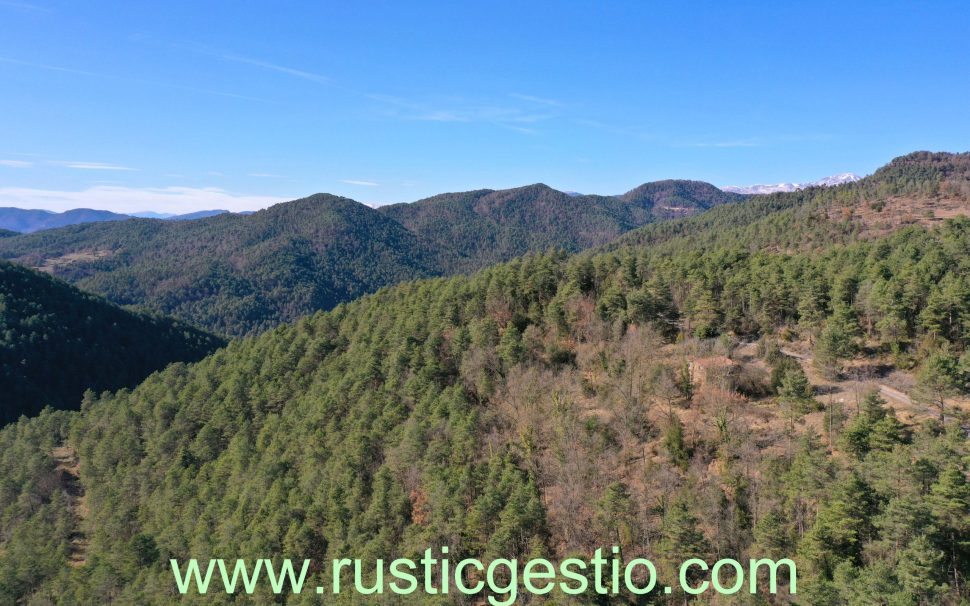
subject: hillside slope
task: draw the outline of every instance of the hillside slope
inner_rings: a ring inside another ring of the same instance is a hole
[[[46,405],[56,408],[79,408],[84,390],[90,389],[97,392],[135,386],[149,374],[171,363],[196,361],[224,344],[221,340],[179,322],[124,310],[95,296],[83,293],[60,281],[25,268],[0,261],[0,416],[0,425],[16,420],[21,415],[33,415]]]
[[[886,235],[904,227],[913,225],[934,226],[949,218],[970,215],[970,153],[945,153],[915,152],[895,159],[869,176],[858,181],[834,187],[819,187],[748,198],[744,203],[720,206],[698,215],[672,221],[651,224],[623,235],[602,248],[613,250],[629,246],[643,247],[670,252],[677,250],[707,250],[741,242],[753,248],[808,251],[843,243]]]
[[[167,558],[262,557],[391,559],[447,544],[453,557],[562,558],[612,544],[656,562],[662,584],[675,584],[677,565],[686,558],[792,557],[798,561],[798,603],[846,604],[861,596],[874,603],[958,603],[969,598],[970,445],[954,395],[967,392],[970,373],[970,219],[958,218],[804,250],[758,248],[760,232],[745,227],[702,250],[688,246],[702,232],[664,242],[665,253],[641,245],[570,257],[553,253],[529,256],[467,276],[405,283],[229,346],[196,364],[172,366],[132,390],[100,397],[78,415],[46,415],[0,431],[0,477],[9,478],[0,497],[0,594],[21,601],[55,595],[63,603],[169,603],[173,586]],[[857,402],[837,402],[814,390],[798,363],[782,352],[787,338],[814,344],[820,370],[835,376],[893,364],[917,373],[922,388],[913,397],[941,410],[905,426],[877,395],[858,394]],[[48,477],[57,466],[49,450],[60,441],[77,451],[90,511],[83,523],[90,540],[84,567],[68,568],[68,536],[79,523],[66,516],[66,496]],[[923,187],[912,163],[883,175],[897,193]],[[442,598],[384,593],[382,604],[442,603]],[[678,591],[651,596],[655,604],[683,604],[690,598]],[[265,587],[255,596],[237,596],[237,604],[273,601]],[[328,598],[334,604],[360,603],[350,592]],[[792,225],[806,238],[817,225]],[[566,605],[585,601],[555,595]],[[954,185],[950,166],[941,179]],[[793,603],[784,593],[772,603]]]

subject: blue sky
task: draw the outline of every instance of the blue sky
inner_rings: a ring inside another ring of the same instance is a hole
[[[57,209],[85,206],[124,211],[152,210],[178,212],[217,207],[241,210],[322,191],[344,195],[371,204],[414,200],[440,192],[517,186],[537,182],[580,192],[620,193],[646,181],[668,178],[696,178],[722,185],[812,180],[838,172],[869,173],[895,156],[919,149],[964,151],[970,148],[970,2],[627,2],[136,2],[0,0],[0,204]]]

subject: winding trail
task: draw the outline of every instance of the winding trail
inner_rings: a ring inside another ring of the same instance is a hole
[[[879,389],[882,396],[883,397],[888,400],[896,400],[909,406],[915,406],[915,404],[911,398],[903,392],[883,384],[878,384]]]
[[[874,386],[879,390],[881,397],[896,408],[908,411],[909,413],[924,416],[934,416],[938,414],[928,406],[916,402],[906,393],[898,389],[880,382],[869,382],[868,384]],[[782,347],[779,352],[801,362],[806,373],[812,380],[812,382],[834,386],[844,391],[848,391],[861,382],[849,381],[825,381],[818,376],[810,365],[814,359],[811,355],[798,352],[791,349]]]
[[[78,458],[73,448],[65,444],[54,448],[51,453],[56,465],[55,470],[59,484],[67,496],[68,506],[75,519],[74,530],[70,536],[70,547],[68,564],[73,567],[83,566],[86,562],[87,553],[89,542],[82,530],[84,521],[88,513],[85,491],[80,481],[80,468]]]

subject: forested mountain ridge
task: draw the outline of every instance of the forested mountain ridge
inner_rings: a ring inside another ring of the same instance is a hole
[[[859,239],[885,235],[908,225],[934,225],[954,216],[970,216],[970,153],[947,153],[915,152],[895,159],[869,176],[858,181],[833,187],[815,187],[797,191],[750,197],[744,203],[717,207],[701,214],[677,220],[652,224],[630,232],[605,245],[603,249],[617,249],[629,246],[649,247],[659,251],[658,246],[670,242],[664,250],[711,249],[742,241],[753,247],[780,250],[812,250]]]
[[[268,328],[318,309],[325,309],[396,281],[434,275],[437,267],[436,253],[403,227],[362,204],[337,196],[317,195],[246,215],[224,214],[192,221],[129,220],[122,223],[93,223],[13,237],[2,254],[28,265],[42,267],[86,290],[103,295],[119,304],[139,304],[223,334],[236,335]]]
[[[222,340],[176,321],[125,310],[46,275],[0,260],[0,425],[16,420],[21,415],[35,415],[45,406],[57,408],[79,408],[84,390],[103,391],[134,387],[149,374],[175,361],[190,362],[198,360],[224,344]]]
[[[858,182],[831,188],[821,187],[738,200],[738,196],[695,181],[668,181],[646,184],[620,196],[571,196],[540,184],[509,190],[484,190],[442,195],[415,203],[374,209],[344,198],[321,195],[278,205],[251,215],[222,215],[189,222],[145,220],[90,224],[0,238],[0,256],[44,270],[120,304],[138,304],[225,335],[251,334],[403,280],[469,271],[531,251],[553,248],[575,251],[604,244],[607,249],[631,245],[656,247],[671,239],[678,248],[711,248],[743,238],[752,246],[784,250],[801,250],[887,234],[907,224],[931,224],[969,211],[967,155],[918,152],[900,158]]]
[[[745,200],[748,196],[723,191],[708,183],[700,181],[678,180],[664,180],[644,184],[616,198],[637,205],[651,212],[654,218],[666,218],[681,217],[709,209],[718,205]]]
[[[473,269],[512,258],[533,251],[557,247],[576,250],[603,243],[647,221],[646,214],[613,198],[602,196],[571,196],[542,184],[536,184],[525,187],[499,191],[485,190],[446,194],[412,203],[379,207],[378,211],[392,217],[413,232],[444,250],[454,251],[455,269]]]
[[[933,227],[912,224],[892,234],[802,251],[758,249],[754,230],[700,251],[668,241],[665,255],[637,245],[570,257],[557,253],[532,255],[467,276],[404,283],[229,346],[196,364],[171,366],[132,390],[88,399],[81,413],[44,415],[0,431],[0,526],[0,597],[15,602],[168,604],[174,595],[168,558],[261,557],[392,559],[447,544],[453,557],[563,557],[617,544],[626,558],[649,556],[669,584],[685,557],[795,558],[799,572],[797,600],[784,594],[762,601],[775,604],[958,604],[967,599],[970,564],[970,444],[954,397],[970,388],[970,220],[958,217]],[[874,358],[917,372],[920,401],[932,408],[907,425],[874,393],[842,405],[816,393],[799,363],[780,351],[793,340],[812,343],[820,369],[839,376]],[[56,481],[50,450],[62,441],[77,450],[90,506],[85,520],[72,519]],[[90,541],[84,566],[65,566],[71,532],[83,532]],[[236,596],[233,603],[311,603],[311,597],[271,596],[265,586],[254,596]],[[449,598],[384,593],[382,604],[449,603]],[[683,604],[691,598],[677,592],[650,596],[655,604]],[[554,596],[562,604],[594,604],[598,596]],[[188,595],[184,603],[210,603],[215,597]],[[328,603],[360,603],[350,592]]]
[[[462,269],[475,269],[530,252],[559,248],[572,252],[606,243],[627,231],[657,220],[696,213],[717,205],[743,200],[744,196],[723,192],[708,183],[669,180],[645,184],[621,196],[575,195],[559,191],[541,183],[507,190],[482,190],[443,194],[416,202],[378,207],[378,211],[392,217],[413,232],[444,250],[453,249],[446,272]]]
[[[625,199],[608,196],[570,196],[541,184],[503,191],[484,190],[440,196],[412,204],[374,209],[345,198],[321,194],[274,206],[250,215],[223,215],[187,222],[134,219],[118,223],[88,224],[0,239],[0,256],[44,270],[120,304],[138,304],[225,335],[241,335],[260,331],[404,280],[473,270],[529,252],[554,248],[576,251],[606,242],[631,229],[675,213],[689,212],[742,198],[696,182],[665,182],[653,192],[638,188]],[[679,204],[677,211],[661,208],[665,202]]]

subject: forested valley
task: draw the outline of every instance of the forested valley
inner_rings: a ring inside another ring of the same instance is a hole
[[[225,340],[178,321],[143,312],[124,309],[39,272],[0,261],[0,425],[16,420],[20,415],[35,416],[44,406],[77,409],[85,390],[100,392],[134,387],[149,374],[177,361],[193,363],[225,344]]]
[[[429,546],[448,545],[455,557],[563,558],[618,544],[624,558],[649,557],[667,580],[687,557],[792,557],[799,564],[798,594],[705,596],[705,603],[679,593],[613,597],[549,594],[534,604],[753,604],[963,606],[970,598],[970,349],[970,219],[960,215],[970,200],[970,154],[917,154],[899,158],[859,184],[760,197],[634,231],[600,249],[575,255],[556,250],[533,253],[467,275],[403,282],[253,337],[238,339],[198,362],[172,364],[132,389],[84,396],[80,412],[48,411],[0,429],[0,604],[321,603],[316,595],[177,596],[168,558],[251,557],[364,558],[416,557]],[[459,596],[382,596],[372,601],[348,593],[325,598],[327,604],[479,603]],[[76,458],[83,508],[62,480],[65,448]]]

